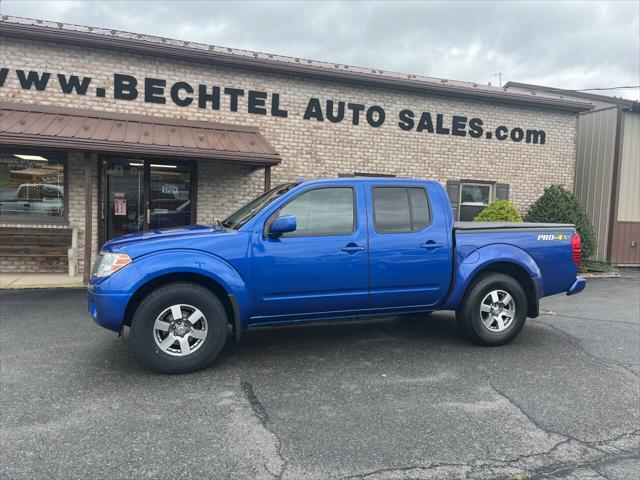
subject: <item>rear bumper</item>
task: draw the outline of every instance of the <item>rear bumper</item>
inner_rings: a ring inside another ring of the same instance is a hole
[[[586,285],[586,280],[582,278],[576,278],[576,279],[569,288],[566,293],[568,295],[573,295],[579,293],[584,290],[584,289]]]

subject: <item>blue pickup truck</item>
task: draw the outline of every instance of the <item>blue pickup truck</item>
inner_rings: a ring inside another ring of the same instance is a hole
[[[343,178],[291,183],[272,188],[217,224],[153,231],[116,238],[104,245],[93,268],[88,295],[89,313],[98,324],[119,333],[128,325],[133,349],[145,367],[165,373],[191,372],[208,366],[220,353],[229,336],[239,339],[245,329],[266,326],[454,309],[461,328],[472,341],[484,345],[503,345],[520,333],[527,317],[537,317],[540,297],[564,292],[575,295],[585,287],[585,280],[576,277],[580,260],[580,239],[572,225],[549,224],[454,222],[450,200],[439,182],[396,178]]]

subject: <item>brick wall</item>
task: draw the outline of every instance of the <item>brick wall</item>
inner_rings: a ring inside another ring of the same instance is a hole
[[[68,272],[68,262],[66,258],[29,257],[20,257],[16,256],[4,257],[0,257],[0,274],[9,272],[14,273],[31,273],[36,272],[59,273]]]
[[[102,110],[256,126],[282,156],[282,163],[272,169],[272,185],[297,178],[332,177],[340,173],[367,172],[436,179],[444,184],[447,179],[484,180],[510,184],[510,197],[523,212],[553,182],[573,189],[576,148],[576,116],[569,113],[469,99],[447,97],[255,71],[247,71],[162,58],[4,38],[0,39],[0,56],[3,66],[11,70],[0,92],[0,100]],[[221,110],[199,109],[195,103],[187,107],[178,107],[168,99],[165,105],[143,103],[143,77],[166,78],[168,87],[178,81],[185,81],[195,86],[199,83],[280,93],[282,106],[290,112],[288,118],[246,113],[246,96],[241,98],[238,112],[229,112],[227,96],[221,95]],[[244,166],[203,161],[198,163],[198,221],[209,222],[215,217],[223,217],[243,202],[261,192],[263,185],[263,171]],[[453,136],[401,130],[397,124],[398,111],[407,107],[418,114],[423,111],[452,115],[479,116],[490,129],[499,125],[546,130],[546,144],[541,145]],[[347,119],[340,123],[302,119],[309,97],[384,106],[388,118],[383,126],[375,129],[362,120],[356,127]],[[88,95],[62,94],[54,74],[46,91],[21,90],[14,72],[15,68],[92,77]],[[134,102],[112,99],[114,73],[132,74],[138,78],[140,95]],[[70,186],[70,221],[84,232],[84,207],[81,184]],[[69,163],[72,174],[81,183],[82,160],[75,159]],[[105,98],[95,97],[96,86],[105,87],[108,93]]]
[[[70,152],[68,155],[67,169],[69,178],[68,183],[68,218],[70,227],[78,230],[78,251],[80,252],[78,260],[79,268],[79,272],[83,272],[84,264],[85,238],[85,230],[86,214],[85,205],[87,192],[85,190],[85,176],[89,175],[91,179],[92,221],[92,263],[98,251],[97,239],[98,217],[97,213],[98,209],[97,201],[98,197],[97,192],[97,161],[87,160],[82,152]]]
[[[223,219],[243,204],[246,203],[262,191],[264,186],[264,170],[242,165],[236,165],[218,162],[199,162],[198,167],[197,208],[197,219],[198,223],[212,224],[214,218]]]

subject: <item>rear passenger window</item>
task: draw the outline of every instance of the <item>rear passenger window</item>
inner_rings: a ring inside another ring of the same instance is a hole
[[[409,199],[405,188],[386,188],[375,187],[373,190],[373,201],[375,228],[377,232],[384,233],[390,233],[407,232],[411,231],[411,218],[409,204]]]
[[[430,223],[430,211],[427,196],[425,189],[417,187],[406,188],[402,187],[373,187],[372,192],[375,229],[377,233],[404,233],[421,230]]]
[[[412,230],[417,231],[422,229],[430,223],[430,212],[428,204],[427,195],[425,189],[421,188],[408,188],[407,190],[409,195],[412,218]]]

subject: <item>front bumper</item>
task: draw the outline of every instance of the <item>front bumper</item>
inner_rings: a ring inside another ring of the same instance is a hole
[[[125,314],[126,307],[130,299],[131,295],[127,294],[110,294],[98,293],[88,290],[88,309],[91,316],[96,323],[103,327],[116,332],[120,332],[124,324]]]
[[[103,327],[116,332],[120,332],[124,325],[126,308],[141,278],[137,270],[133,264],[129,264],[110,276],[102,278],[95,278],[90,280],[88,288],[88,309],[91,316],[96,323]]]
[[[583,278],[576,278],[576,279],[571,286],[567,291],[566,294],[570,296],[581,292],[582,291],[583,291],[586,285],[586,280]]]

